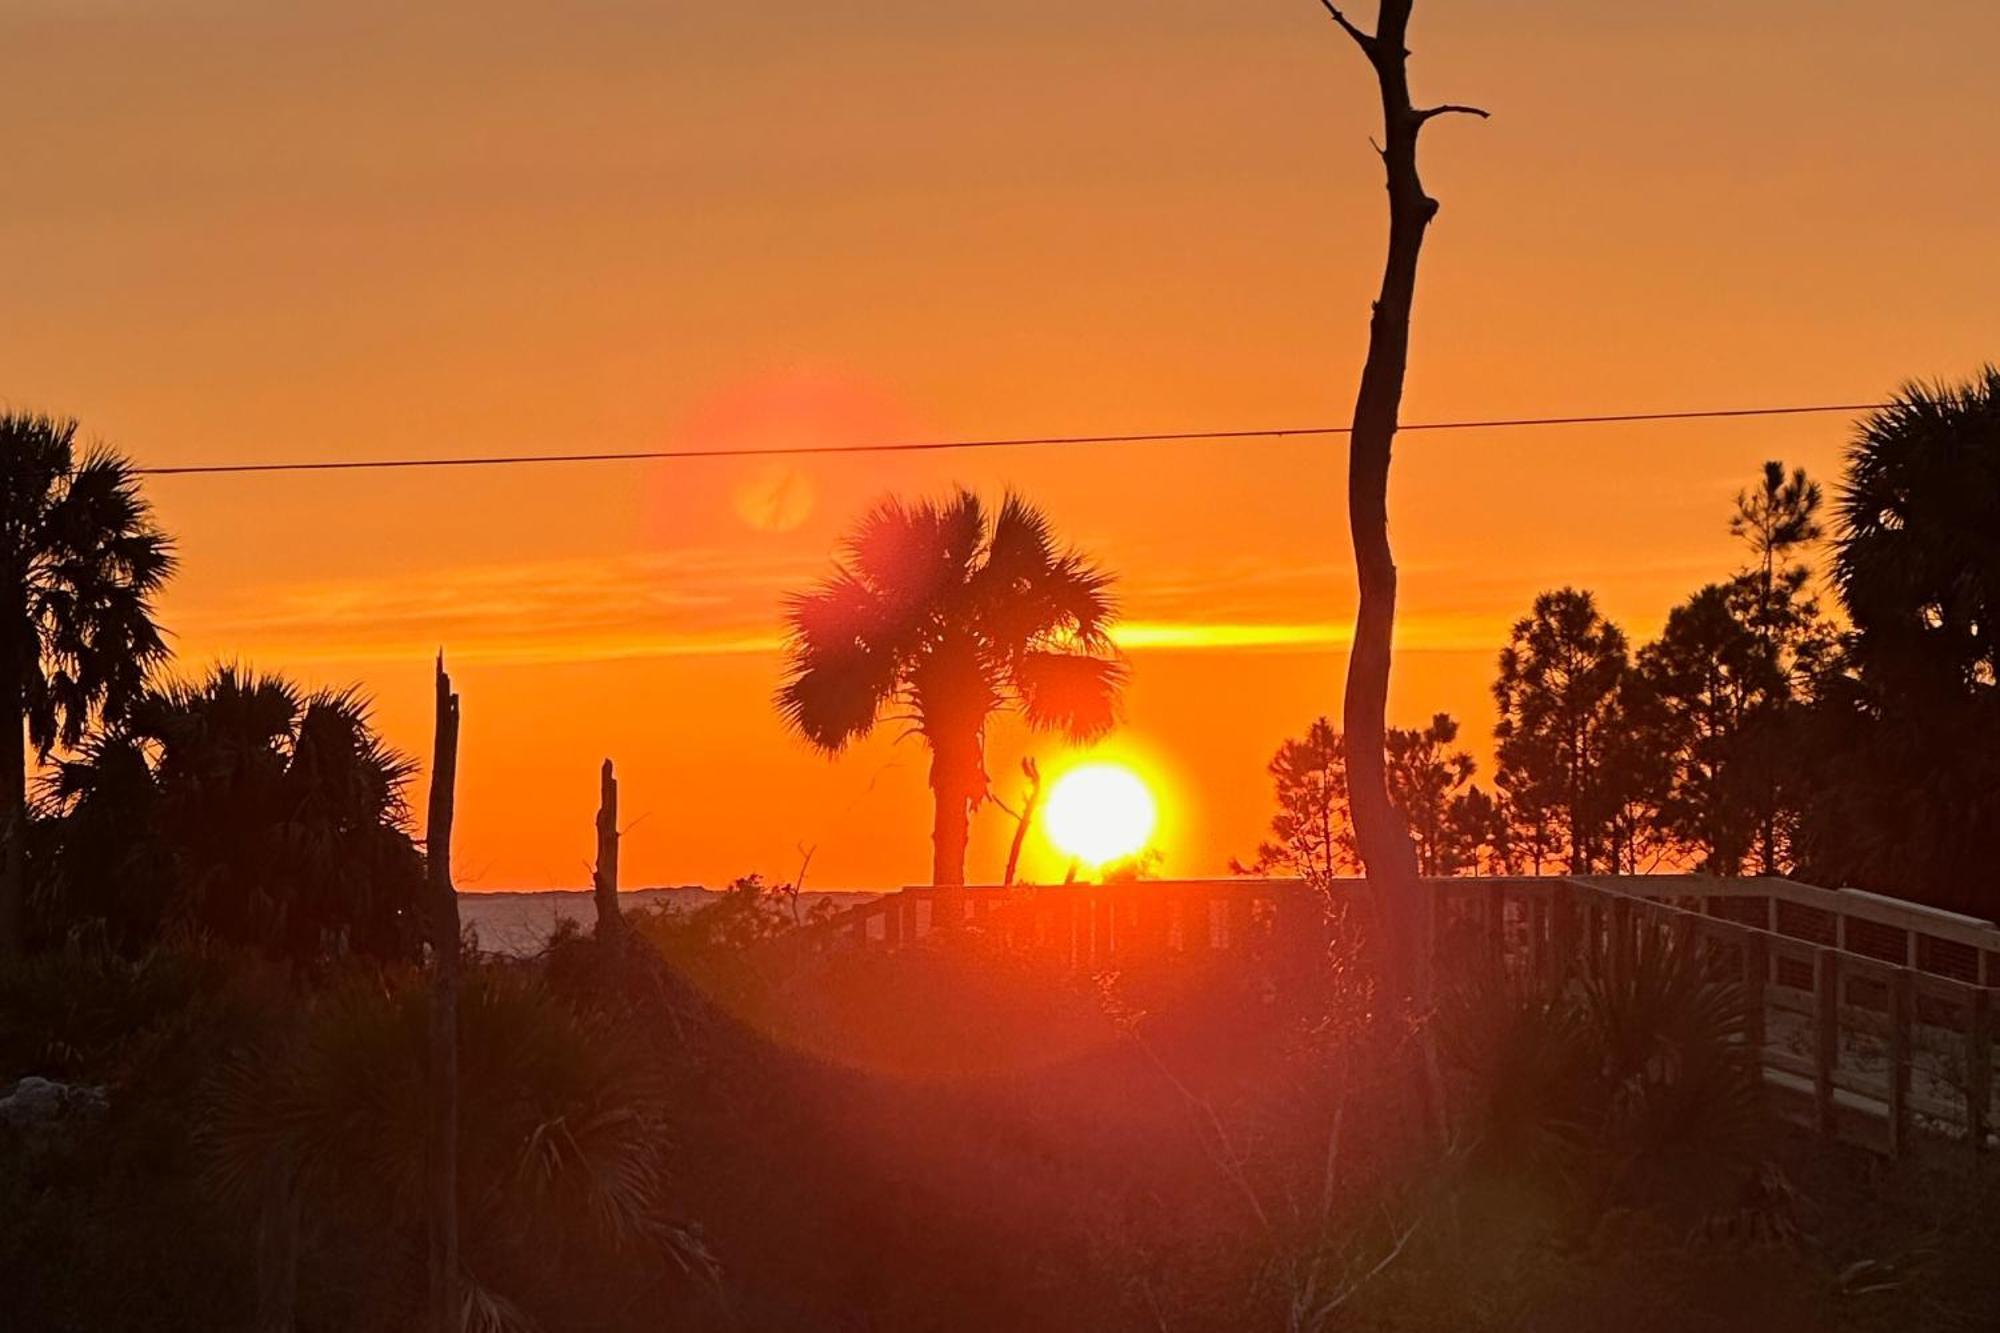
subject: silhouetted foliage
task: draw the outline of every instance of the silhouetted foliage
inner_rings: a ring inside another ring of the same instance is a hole
[[[1121,955],[1121,973],[1091,977],[968,921],[896,951],[846,947],[795,890],[748,876],[695,912],[639,912],[603,941],[564,931],[533,961],[470,963],[463,1020],[468,1328],[913,1329],[1562,1328],[1886,1329],[1914,1309],[1938,1327],[1991,1325],[1993,1186],[1773,1140],[1742,1031],[1742,996],[1669,932],[1644,932],[1628,966],[1585,962],[1558,982],[1503,981],[1448,951],[1463,987],[1440,1011],[1454,1067],[1450,1148],[1421,1136],[1409,1027],[1386,1023],[1346,931],[1323,957],[1278,950],[1270,903],[1254,905],[1228,966]],[[402,1327],[421,1301],[425,1077],[423,988],[390,960],[410,955],[421,862],[402,822],[407,763],[381,746],[358,699],[221,670],[200,685],[143,689],[67,740],[33,844],[45,952],[0,968],[0,1084],[39,1071],[104,1090],[104,1117],[28,1134],[0,1124],[0,1269],[8,1328]],[[1819,524],[1812,480],[1773,463],[1737,504],[1750,567],[1696,592],[1637,656],[1584,592],[1545,593],[1503,657],[1498,791],[1482,792],[1449,716],[1384,735],[1385,781],[1425,870],[1632,869],[1677,856],[1723,871],[1789,865],[1975,908],[1996,823],[1993,515],[2000,374],[1962,390],[1916,390],[1863,427],[1842,492],[1836,572],[1855,632],[1838,652],[1801,558]],[[827,749],[896,716],[963,760],[955,791],[983,790],[981,727],[1001,707],[1085,732],[1107,723],[1122,671],[1108,649],[1104,579],[1007,504],[991,525],[964,495],[948,505],[878,511],[834,581],[794,602],[793,721]],[[1324,881],[1355,866],[1340,735],[1322,718],[1272,760],[1281,810],[1255,867]]]
[[[459,1155],[468,1326],[510,1330],[543,1327],[554,1316],[583,1322],[592,1290],[574,1280],[579,1268],[599,1277],[599,1318],[657,1281],[704,1272],[709,1259],[671,1206],[667,1180],[668,1102],[648,1063],[617,1034],[589,1027],[532,977],[489,968],[470,971],[460,1007],[459,1066],[464,1106]],[[348,1227],[388,1242],[395,1265],[418,1272],[426,1191],[426,995],[421,981],[404,979],[349,982],[318,994],[304,1023],[281,1044],[249,1048],[221,1066],[208,1090],[198,1141],[205,1180],[223,1201],[252,1215],[303,1206],[315,1229],[337,1234]],[[362,1323],[393,1327],[405,1313],[391,1307],[365,1312]]]
[[[1235,874],[1295,876],[1316,884],[1361,871],[1346,783],[1343,739],[1326,717],[1312,721],[1304,737],[1284,741],[1267,766],[1279,809],[1271,821],[1272,839],[1262,842],[1251,862],[1230,861]],[[1407,824],[1422,875],[1456,874],[1474,864],[1482,848],[1492,848],[1495,834],[1479,802],[1491,803],[1477,788],[1465,789],[1476,766],[1468,753],[1453,748],[1459,724],[1447,714],[1439,713],[1422,729],[1389,728],[1385,737],[1387,776],[1394,805]]]
[[[1446,1046],[1468,1077],[1465,1100],[1469,1153],[1481,1170],[1536,1174],[1562,1184],[1588,1224],[1613,1207],[1669,1205],[1685,1225],[1732,1210],[1770,1141],[1755,1068],[1743,1042],[1745,1001],[1739,986],[1714,979],[1699,949],[1661,930],[1642,930],[1623,966],[1594,954],[1555,978],[1502,976],[1489,970],[1472,970],[1446,1008]]]
[[[1851,627],[1847,670],[1827,675],[1814,716],[1813,785],[1800,835],[1802,867],[1814,879],[1850,883],[1989,915],[1996,910],[1990,866],[2000,827],[2000,550],[1994,536],[2000,511],[2000,369],[1990,367],[1964,385],[1911,385],[1862,422],[1847,455],[1834,532],[1834,582]]]
[[[1603,617],[1590,593],[1566,587],[1537,596],[1531,615],[1517,622],[1501,656],[1494,691],[1500,715],[1496,730],[1499,784],[1514,818],[1513,844],[1518,858],[1537,873],[1556,860],[1573,873],[1620,867],[1637,847],[1633,808],[1643,808],[1656,783],[1643,746],[1632,735],[1648,709],[1631,674],[1625,633]]]
[[[835,754],[886,717],[908,726],[931,750],[930,783],[935,799],[933,882],[962,884],[969,815],[987,796],[983,730],[993,712],[1016,710],[1032,725],[1086,741],[1112,729],[1125,673],[1107,632],[1117,612],[1110,595],[1111,577],[1078,553],[1058,546],[1046,516],[1011,493],[993,515],[967,490],[941,503],[885,500],[864,517],[849,536],[845,559],[827,581],[787,601],[789,674],[776,699],[782,715],[809,743]]]
[[[116,718],[137,698],[148,671],[167,654],[153,617],[152,598],[174,568],[171,544],[157,529],[126,458],[105,448],[75,449],[76,422],[0,412],[0,696],[37,758],[44,759],[59,745],[74,748],[97,718]],[[27,757],[10,754],[3,765],[7,783],[0,793],[0,959],[23,947],[28,807]]]
[[[1446,713],[1437,713],[1423,729],[1389,728],[1386,737],[1389,788],[1393,804],[1403,818],[1417,857],[1419,872],[1427,876],[1454,874],[1467,867],[1476,855],[1477,845],[1463,842],[1471,827],[1466,818],[1453,818],[1476,766],[1470,754],[1453,748],[1460,726]]]
[[[1706,871],[1726,876],[1740,872],[1760,833],[1761,772],[1754,769],[1745,743],[1752,727],[1786,697],[1784,678],[1772,653],[1751,622],[1742,585],[1708,585],[1670,613],[1660,639],[1641,650],[1637,667],[1661,705],[1662,736],[1673,764],[1662,813],[1663,825]]]
[[[408,831],[404,792],[415,765],[386,746],[371,726],[366,700],[351,690],[303,693],[280,677],[262,677],[224,665],[199,684],[170,684],[143,693],[122,720],[88,738],[77,757],[59,764],[48,786],[49,875],[38,901],[50,935],[97,924],[120,949],[141,950],[174,930],[192,931],[303,961],[353,952],[383,958],[412,956],[418,943],[422,861]]]
[[[1273,782],[1278,809],[1271,820],[1272,839],[1261,843],[1249,863],[1232,860],[1231,868],[1237,874],[1294,876],[1319,884],[1359,870],[1348,806],[1342,738],[1327,718],[1314,719],[1303,738],[1284,740],[1266,768]]]

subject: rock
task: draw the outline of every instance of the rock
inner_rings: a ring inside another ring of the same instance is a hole
[[[43,1126],[70,1116],[94,1117],[103,1113],[108,1105],[102,1088],[65,1084],[37,1076],[30,1076],[20,1080],[0,1096],[0,1125],[21,1128]]]

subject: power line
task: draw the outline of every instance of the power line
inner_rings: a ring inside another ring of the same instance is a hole
[[[1049,446],[1099,446],[1189,441],[1265,440],[1351,434],[1350,426],[1307,426],[1282,428],[1167,431],[1139,433],[871,443],[817,446],[777,446],[742,448],[694,448],[612,452],[266,462],[143,467],[134,469],[138,475],[175,476],[504,466],[730,458],[785,457],[1001,449]],[[1403,424],[1398,432],[1424,432],[1762,417],[1876,411],[1891,405],[1877,402],[1445,421]]]

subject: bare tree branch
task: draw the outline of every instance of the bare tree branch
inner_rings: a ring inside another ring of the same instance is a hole
[[[1416,110],[1415,114],[1419,125],[1437,116],[1445,114],[1463,114],[1485,119],[1490,118],[1490,113],[1483,109],[1467,105],[1453,104],[1442,104],[1435,106]]]
[[[1329,0],[1320,0],[1323,6],[1331,18],[1349,35],[1372,60],[1376,50],[1376,38],[1353,23]]]

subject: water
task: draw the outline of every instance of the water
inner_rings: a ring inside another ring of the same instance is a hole
[[[535,954],[565,921],[574,921],[587,930],[596,922],[593,895],[589,890],[563,890],[559,891],[462,893],[459,898],[460,921],[475,932],[482,951],[520,957]],[[665,903],[681,911],[693,911],[720,894],[696,886],[651,888],[620,892],[620,903],[627,912],[638,906]],[[843,907],[872,898],[875,894],[843,892],[820,894],[809,892],[804,897],[809,900],[834,899]]]

